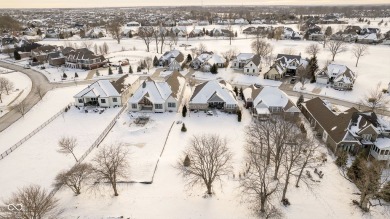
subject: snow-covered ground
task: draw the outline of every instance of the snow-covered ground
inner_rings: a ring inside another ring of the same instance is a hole
[[[132,183],[119,184],[119,197],[113,197],[111,187],[107,185],[98,193],[84,191],[76,198],[70,190],[61,190],[56,195],[65,211],[64,216],[68,218],[103,218],[123,216],[125,218],[159,218],[163,217],[180,218],[254,218],[251,212],[241,198],[237,177],[245,165],[243,162],[245,138],[244,130],[251,120],[248,111],[244,110],[242,123],[237,122],[237,116],[219,112],[213,116],[207,116],[204,112],[191,113],[185,119],[179,114],[168,113],[160,114],[150,114],[152,122],[141,129],[132,124],[128,126],[132,120],[130,116],[124,114],[117,124],[104,141],[103,145],[122,142],[127,146],[130,152],[129,160],[131,167],[129,179],[139,180],[140,176],[148,178],[154,169],[155,162],[159,159],[158,167],[152,184]],[[387,218],[376,208],[372,209],[371,215],[363,215],[359,209],[352,205],[351,201],[359,197],[353,193],[358,192],[355,186],[341,176],[338,169],[333,162],[333,158],[328,156],[328,161],[319,168],[325,175],[321,182],[314,185],[313,189],[308,189],[303,182],[300,188],[290,187],[287,195],[292,205],[286,208],[279,204],[280,197],[275,197],[274,204],[289,218],[321,218]],[[197,187],[188,190],[183,180],[178,174],[178,170],[173,167],[180,157],[192,136],[196,134],[217,134],[227,139],[228,147],[233,151],[234,157],[233,162],[235,179],[231,176],[222,178],[224,179],[222,188],[218,183],[214,185],[215,195],[211,198],[204,198],[205,187]],[[162,156],[158,157],[172,122],[174,123]],[[187,132],[181,132],[181,124],[176,124],[177,120],[186,123]],[[91,159],[97,151],[96,149],[87,159]],[[326,148],[322,146],[321,151],[327,152]]]
[[[45,188],[50,189],[55,177],[61,170],[70,168],[75,162],[74,158],[70,155],[65,155],[58,152],[58,140],[62,137],[75,137],[77,140],[77,146],[75,149],[75,156],[79,158],[83,155],[120,110],[119,108],[115,108],[107,109],[101,114],[93,112],[85,113],[84,110],[72,107],[69,111],[58,117],[5,158],[1,160],[0,171],[2,178],[0,182],[1,194],[1,199],[6,199],[15,189],[32,184],[39,184]]]
[[[69,104],[74,101],[73,96],[79,92],[87,86],[85,85],[80,85],[71,87],[57,89],[50,91],[44,96],[42,100],[35,105],[24,117],[22,117],[9,127],[0,133],[1,144],[0,145],[0,153],[2,153],[14,144],[16,143],[49,119],[58,112],[62,109]]]
[[[8,95],[7,95],[5,91],[2,95],[2,101],[0,104],[0,118],[4,115],[9,111],[9,107],[12,107],[13,105],[23,101],[30,92],[31,91],[32,83],[29,77],[19,72],[11,72],[10,70],[6,69],[0,69],[0,77],[5,78],[12,82],[14,85],[14,89],[10,91]]]

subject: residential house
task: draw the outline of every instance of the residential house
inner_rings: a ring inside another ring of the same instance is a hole
[[[118,91],[110,80],[98,80],[90,85],[74,96],[76,106],[90,106],[109,107],[120,106],[123,104],[120,90]]]
[[[251,86],[243,90],[244,101],[245,103],[245,107],[250,110],[253,116],[262,119],[267,119],[271,115],[281,115],[285,118],[294,120],[298,118],[300,111],[292,102],[284,92],[277,87],[265,86],[257,86],[251,85]]]
[[[259,75],[261,70],[260,60],[260,56],[252,53],[239,53],[232,61],[231,69],[232,68],[239,69],[243,69],[243,73],[253,75]]]
[[[55,52],[58,50],[58,47],[50,45],[44,45],[42,46],[41,46],[31,50],[30,57],[33,59],[30,61],[30,65],[34,66],[35,65],[42,64],[47,61],[47,58],[48,54]]]
[[[215,80],[204,82],[196,86],[190,99],[189,104],[189,110],[202,110],[206,111],[212,109],[219,109],[227,112],[234,113],[239,109],[237,100],[232,88],[230,84],[223,80],[217,81]]]
[[[278,80],[282,79],[285,76],[294,76],[297,74],[297,70],[299,66],[301,66],[305,68],[308,64],[308,60],[304,59],[299,55],[278,54],[274,64],[270,67],[270,68],[264,75],[264,79]]]
[[[215,64],[218,68],[223,68],[225,65],[226,61],[227,60],[219,55],[215,54],[214,54],[211,52],[205,52],[196,57],[191,63],[191,66],[195,69],[199,69],[205,72],[210,72],[211,67]]]
[[[188,37],[192,38],[196,37],[200,37],[204,35],[204,33],[202,29],[194,29],[189,33]]]
[[[346,66],[344,65],[331,63],[323,69],[317,72],[315,78],[316,76],[316,83],[321,84],[328,85],[328,84],[335,89],[340,90],[352,90],[356,78],[356,74]]]
[[[354,108],[351,108],[343,112],[338,111],[333,105],[318,97],[307,101],[302,104],[301,110],[304,116],[306,117],[314,131],[316,131],[318,137],[321,137],[325,144],[335,153],[339,148],[356,153],[359,149],[361,145],[360,141],[354,138],[354,137],[348,130],[349,125],[352,117],[354,113],[358,112],[358,110]]]
[[[107,62],[104,56],[102,55],[96,55],[91,51],[86,48],[79,49],[75,49],[67,47],[62,50],[62,52],[65,57],[65,66],[71,68],[87,69],[90,70],[98,68],[104,66]]]
[[[47,62],[52,66],[61,66],[65,64],[65,58],[63,54],[59,51],[55,51],[57,52],[52,52],[48,54],[47,55]]]
[[[141,86],[135,91],[133,96],[128,101],[130,111],[136,112],[140,111],[159,112],[167,112],[165,111],[177,112],[181,104],[183,90],[185,89],[185,79],[178,71],[174,71],[165,81],[156,81],[149,78],[141,84]]]
[[[185,61],[184,60],[184,55],[178,50],[172,50],[164,53],[159,59],[159,65],[162,66],[168,66],[168,67],[170,71],[179,70],[177,71],[181,70],[181,62]]]

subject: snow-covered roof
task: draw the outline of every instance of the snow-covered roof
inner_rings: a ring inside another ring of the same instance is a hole
[[[85,97],[94,98],[101,97],[99,98],[113,97],[121,96],[109,80],[99,80],[90,85],[74,96],[74,98],[80,98]]]
[[[224,81],[221,81],[214,80],[206,82],[205,82],[197,86],[191,98],[190,103],[198,104],[202,104],[207,103],[210,98],[214,95],[216,94],[218,96],[222,99],[223,99],[226,104],[233,104],[237,105],[238,104],[232,89],[231,85]]]
[[[383,149],[390,149],[390,138],[377,138],[375,142],[375,146],[382,150]]]
[[[152,80],[147,80],[142,83],[142,84],[135,92],[128,102],[131,104],[132,103],[137,103],[144,97],[146,97],[150,102],[155,103],[165,103],[166,99],[169,97],[172,92],[168,83],[164,82],[156,82]]]
[[[239,53],[241,54],[237,55],[236,60],[240,62],[242,61],[246,61],[251,60],[254,56],[256,54],[250,53]]]

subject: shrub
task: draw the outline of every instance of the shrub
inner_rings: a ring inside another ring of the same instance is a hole
[[[64,78],[67,78],[66,72],[65,74],[64,72],[62,77]]]
[[[14,56],[15,60],[20,60],[21,58],[20,53],[19,55],[18,51],[15,50],[14,52]]]
[[[79,77],[77,73],[78,72],[76,72],[74,77],[77,78]]]
[[[187,154],[186,156],[183,163],[184,167],[189,167],[190,165],[190,160]]]
[[[110,68],[112,67],[109,67],[108,72],[109,75],[112,75],[113,73],[112,69]]]
[[[339,150],[338,156],[335,162],[338,167],[345,167],[347,165],[348,153],[346,151],[342,150],[340,152]]]
[[[186,125],[185,127],[185,123],[183,123],[182,126],[181,130],[182,132],[186,132],[187,130]]]

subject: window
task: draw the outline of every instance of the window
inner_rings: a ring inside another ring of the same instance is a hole
[[[102,103],[106,103],[106,100],[105,99],[101,99],[100,102]]]
[[[115,98],[117,97],[113,98],[113,102],[117,102],[117,98]]]
[[[249,72],[249,69],[247,69],[247,72]]]
[[[385,155],[389,155],[389,150],[385,150]]]
[[[137,104],[131,104],[131,105],[133,109],[137,109]]]
[[[161,104],[155,104],[155,109],[163,109],[163,105]]]
[[[253,69],[253,74],[255,71],[255,69]]]
[[[83,99],[78,99],[79,104],[80,103],[83,103]]]
[[[249,65],[252,67],[252,64]]]
[[[368,141],[371,140],[371,136],[373,135],[369,134],[362,134],[362,137],[363,139]]]
[[[176,106],[176,103],[168,103],[168,107],[173,108],[177,107]]]
[[[380,153],[380,155],[384,155],[384,150],[381,150]]]

